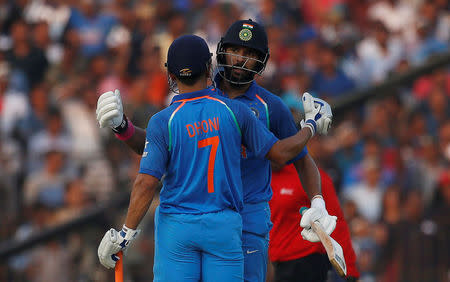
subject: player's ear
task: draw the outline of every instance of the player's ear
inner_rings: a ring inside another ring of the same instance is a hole
[[[207,78],[211,78],[212,76],[212,69],[213,71],[212,64],[212,59],[210,58],[206,65],[206,70],[205,74]],[[212,53],[211,54],[212,56]]]

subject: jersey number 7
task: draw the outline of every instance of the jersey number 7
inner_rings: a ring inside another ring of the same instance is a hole
[[[210,145],[212,146],[210,152],[208,165],[207,182],[208,189],[208,193],[213,193],[214,191],[214,169],[215,161],[217,150],[219,143],[219,138],[218,136],[214,136],[198,141],[198,148],[202,148],[206,147]]]

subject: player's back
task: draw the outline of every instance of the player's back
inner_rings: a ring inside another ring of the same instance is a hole
[[[239,211],[242,207],[243,196],[240,169],[240,153],[241,139],[240,130],[234,114],[222,97],[211,97],[214,93],[213,88],[182,95],[181,99],[175,99],[168,110],[172,112],[168,121],[168,129],[169,141],[168,148],[170,157],[163,188],[160,195],[161,203],[161,212],[176,213],[201,213],[212,212],[229,208]]]

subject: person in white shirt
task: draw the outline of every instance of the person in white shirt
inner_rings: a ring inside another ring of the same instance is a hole
[[[364,179],[363,181],[345,189],[344,196],[347,200],[350,200],[355,203],[358,211],[364,218],[373,223],[379,219],[381,215],[382,201],[384,190],[380,183],[380,178],[381,170],[380,165],[377,159],[370,158],[365,160],[363,164],[364,175]]]

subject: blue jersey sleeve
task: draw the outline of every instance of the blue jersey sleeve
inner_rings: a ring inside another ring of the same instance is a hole
[[[140,165],[139,173],[148,174],[153,176],[159,179],[163,176],[166,171],[168,161],[169,157],[168,146],[168,130],[167,123],[162,119],[160,114],[155,114],[150,120],[146,132],[146,140],[144,149],[141,160]]]
[[[264,158],[272,147],[278,140],[264,125],[264,124],[257,120],[253,113],[246,105],[236,102],[237,106],[236,116],[242,135],[243,145],[248,148],[254,153],[257,158]]]
[[[267,97],[269,102],[268,105],[269,110],[270,126],[270,131],[279,139],[284,139],[292,136],[296,134],[298,130],[295,124],[292,114],[286,105],[282,101],[280,98],[272,94],[271,97]],[[305,147],[296,157],[289,162],[289,164],[303,157],[307,154],[307,148]]]

